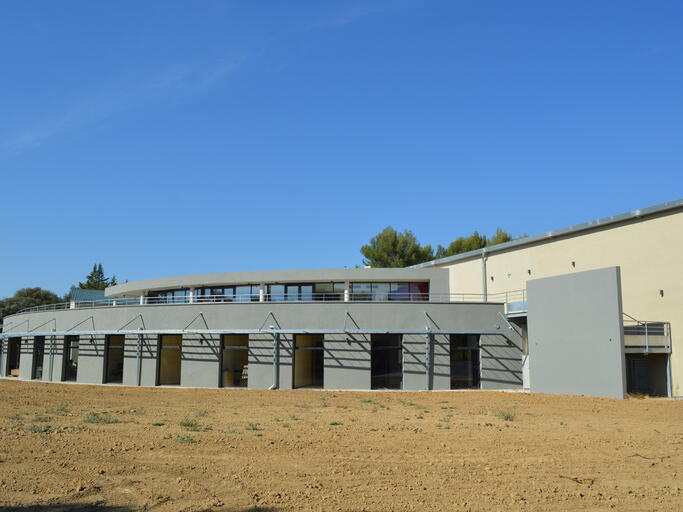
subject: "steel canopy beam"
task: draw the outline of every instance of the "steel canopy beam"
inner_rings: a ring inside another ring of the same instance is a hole
[[[492,335],[503,335],[512,329],[482,330],[440,329],[312,329],[308,328],[296,329],[231,329],[152,329],[118,330],[49,331],[43,332],[30,331],[18,332],[6,332],[0,333],[0,339],[19,337],[49,336],[86,335],[153,335],[176,334],[204,334],[208,335],[233,334],[422,334],[469,334]]]

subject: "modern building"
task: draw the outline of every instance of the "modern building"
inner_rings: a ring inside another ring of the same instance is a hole
[[[132,282],[109,287],[103,300],[77,301],[30,309],[5,318],[0,347],[0,375],[29,380],[156,386],[279,388],[444,390],[449,389],[527,389],[544,392],[623,397],[626,391],[662,395],[680,395],[683,366],[673,329],[682,328],[683,281],[676,248],[683,247],[683,201],[677,201],[402,269],[355,268],[351,269],[248,272],[193,275]]]

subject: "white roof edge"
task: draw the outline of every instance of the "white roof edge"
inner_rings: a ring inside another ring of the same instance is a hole
[[[484,254],[499,252],[513,248],[532,244],[546,240],[577,233],[629,220],[652,215],[683,207],[683,198],[648,207],[634,210],[624,213],[602,218],[568,227],[518,239],[508,242],[487,247],[414,265],[407,268],[424,268],[467,259]]]

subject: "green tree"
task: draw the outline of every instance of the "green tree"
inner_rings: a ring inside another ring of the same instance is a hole
[[[431,245],[421,246],[412,231],[406,230],[401,233],[389,226],[370,240],[369,244],[362,246],[360,251],[364,257],[363,263],[372,267],[381,268],[393,268],[410,266],[435,259]]]
[[[488,241],[488,245],[495,245],[511,241],[513,239],[511,235],[507,232],[501,229],[502,228],[497,228],[496,232]]]
[[[33,288],[24,288],[19,290],[11,297],[0,300],[0,318],[14,314],[23,309],[30,307],[42,305],[53,304],[60,302],[60,298],[52,292],[38,287]]]
[[[110,278],[107,278],[104,273],[102,263],[94,264],[91,273],[87,275],[85,282],[79,282],[78,287],[82,289],[103,290],[109,286],[113,286],[117,284],[116,276],[115,275]]]

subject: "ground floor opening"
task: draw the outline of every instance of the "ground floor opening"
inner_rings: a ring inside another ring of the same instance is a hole
[[[41,380],[43,376],[44,361],[45,347],[45,336],[35,336],[34,339],[33,350],[32,373],[32,379],[37,380]]]
[[[182,335],[160,335],[158,346],[158,372],[157,385],[180,385],[181,377],[182,345]]]
[[[9,338],[8,343],[7,353],[7,357],[6,376],[19,377],[19,367],[21,351],[21,338]]]
[[[451,389],[475,389],[480,387],[480,362],[479,335],[463,334],[450,334],[450,373]]]
[[[668,354],[626,354],[627,392],[655,396],[668,396],[669,392],[668,379]]]
[[[235,334],[229,335],[227,334],[222,336],[221,345],[221,362],[220,385],[223,387],[248,387],[248,356],[249,334]]]
[[[79,336],[76,335],[64,336],[63,365],[62,381],[76,381],[77,379],[78,362],[79,354]]]
[[[293,380],[293,388],[324,388],[324,335],[320,334],[298,334],[294,336]]]
[[[121,384],[123,380],[124,348],[124,341],[125,337],[122,335],[110,335],[105,337],[105,343],[104,366],[105,370],[104,383],[112,383]]]
[[[400,334],[371,334],[371,389],[402,389],[403,368],[402,337]]]

